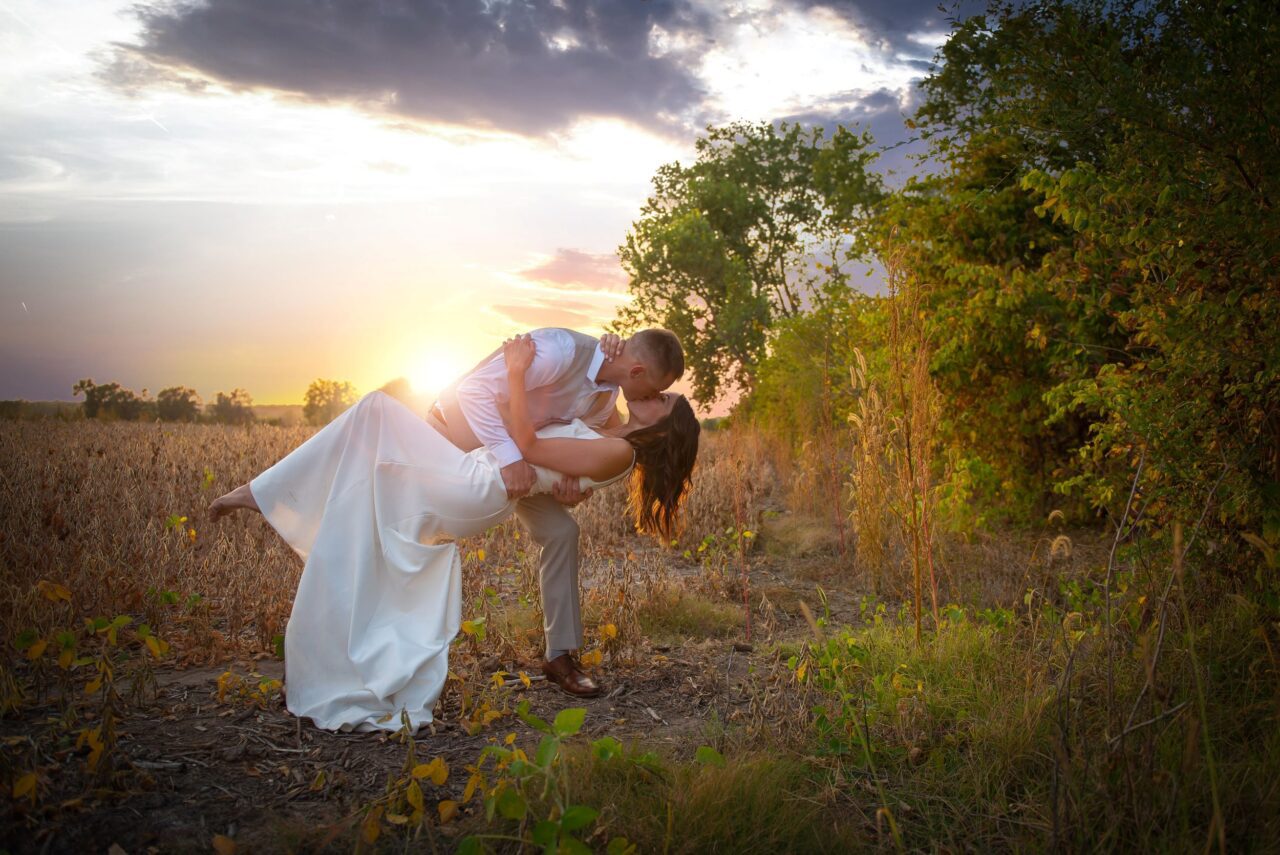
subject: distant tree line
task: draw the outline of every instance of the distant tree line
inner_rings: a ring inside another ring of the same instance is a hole
[[[254,411],[252,397],[245,389],[237,388],[230,393],[218,392],[213,401],[205,403],[194,389],[184,386],[173,386],[160,390],[153,400],[145,387],[140,394],[115,382],[100,383],[86,377],[73,386],[73,395],[85,398],[77,405],[53,401],[0,400],[0,419],[10,420],[47,418],[70,419],[97,419],[107,421],[153,421],[219,424],[280,423],[279,419],[260,420]],[[304,398],[303,415],[307,424],[322,427],[355,403],[359,397],[356,388],[350,382],[318,378],[310,384]],[[382,390],[404,401],[411,396],[407,382],[401,377],[384,384]]]
[[[79,380],[73,387],[73,396],[83,395],[82,411],[84,417],[105,420],[246,424],[257,421],[251,396],[245,389],[237,388],[230,393],[218,392],[213,402],[203,403],[196,390],[185,386],[174,386],[160,390],[152,400],[145,387],[140,394],[115,382],[98,384],[90,378]]]

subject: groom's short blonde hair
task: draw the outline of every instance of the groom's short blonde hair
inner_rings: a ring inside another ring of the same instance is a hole
[[[658,328],[652,328],[638,331],[628,341],[636,350],[636,358],[643,363],[655,379],[671,376],[676,381],[683,375],[685,368],[683,349],[677,336],[669,330]]]

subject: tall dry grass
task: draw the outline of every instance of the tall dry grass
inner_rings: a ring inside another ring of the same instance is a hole
[[[83,421],[7,422],[0,426],[0,450],[5,497],[0,513],[0,621],[11,633],[27,627],[45,631],[66,618],[62,605],[39,596],[34,585],[41,579],[66,586],[72,594],[70,609],[77,615],[150,614],[181,638],[199,629],[201,611],[216,625],[193,644],[184,645],[190,658],[215,657],[247,649],[270,650],[272,637],[283,630],[302,565],[297,556],[259,516],[243,514],[213,527],[204,512],[212,498],[248,480],[305,440],[313,429],[251,425],[237,428],[206,425]],[[163,592],[173,592],[184,608],[176,607]]]
[[[898,589],[900,581],[893,572],[900,563],[890,559],[895,545],[890,541],[890,500],[893,482],[888,459],[889,427],[887,421],[887,409],[878,389],[868,381],[866,360],[860,351],[855,351],[856,364],[851,367],[851,381],[857,395],[855,410],[849,417],[854,438],[852,473],[848,483],[849,511],[856,534],[856,557],[859,565],[870,575],[873,591],[882,597],[890,587]]]
[[[909,543],[912,577],[912,600],[917,642],[922,636],[923,588],[927,571],[934,626],[940,624],[937,577],[935,571],[932,519],[936,517],[937,498],[931,487],[931,472],[936,448],[940,395],[929,373],[931,346],[923,324],[921,297],[923,289],[920,283],[905,281],[910,274],[903,270],[900,248],[885,259],[889,312],[889,383],[893,405],[889,417],[891,462],[898,481],[900,502],[894,505],[904,543]]]

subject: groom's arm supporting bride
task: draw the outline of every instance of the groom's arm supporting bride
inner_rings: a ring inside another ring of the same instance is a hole
[[[530,416],[539,420],[588,417],[608,406],[610,423],[620,422],[614,404],[619,384],[600,381],[599,370],[621,354],[626,343],[616,336],[605,335],[597,345],[596,340],[567,330],[548,328],[529,333],[539,344],[536,357],[525,374],[526,389],[536,390]],[[506,364],[500,348],[473,370],[442,393],[429,421],[465,452],[485,445],[498,460],[510,499],[527,496],[535,481],[534,472],[508,433],[497,406],[508,397]],[[587,498],[567,478],[557,488],[554,497],[568,506]],[[596,397],[590,414],[584,408],[584,398]]]
[[[579,475],[598,482],[610,481],[629,469],[635,458],[635,452],[625,439],[601,434],[599,439],[586,442],[580,439],[560,438],[538,438],[528,411],[525,376],[535,362],[536,347],[531,336],[523,335],[507,341],[503,346],[508,373],[509,406],[504,409],[511,437],[527,461],[568,475],[564,478],[578,487]]]

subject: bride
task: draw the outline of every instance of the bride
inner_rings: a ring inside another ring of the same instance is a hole
[[[454,539],[480,534],[514,513],[496,458],[486,447],[463,453],[403,403],[381,391],[371,392],[271,467],[212,503],[210,513],[215,520],[242,507],[258,511],[305,562],[285,636],[287,709],[328,730],[398,730],[402,708],[414,730],[429,721],[446,679],[448,653],[461,621],[461,565]],[[578,476],[583,490],[610,484],[630,474],[630,504],[637,530],[671,537],[696,457],[700,426],[685,396],[667,393],[630,404],[628,420],[615,428],[588,428],[581,420],[534,430],[525,399],[525,376],[536,348],[527,336],[506,341],[503,350],[509,373],[509,433],[538,476],[533,492],[550,492],[563,475]]]

